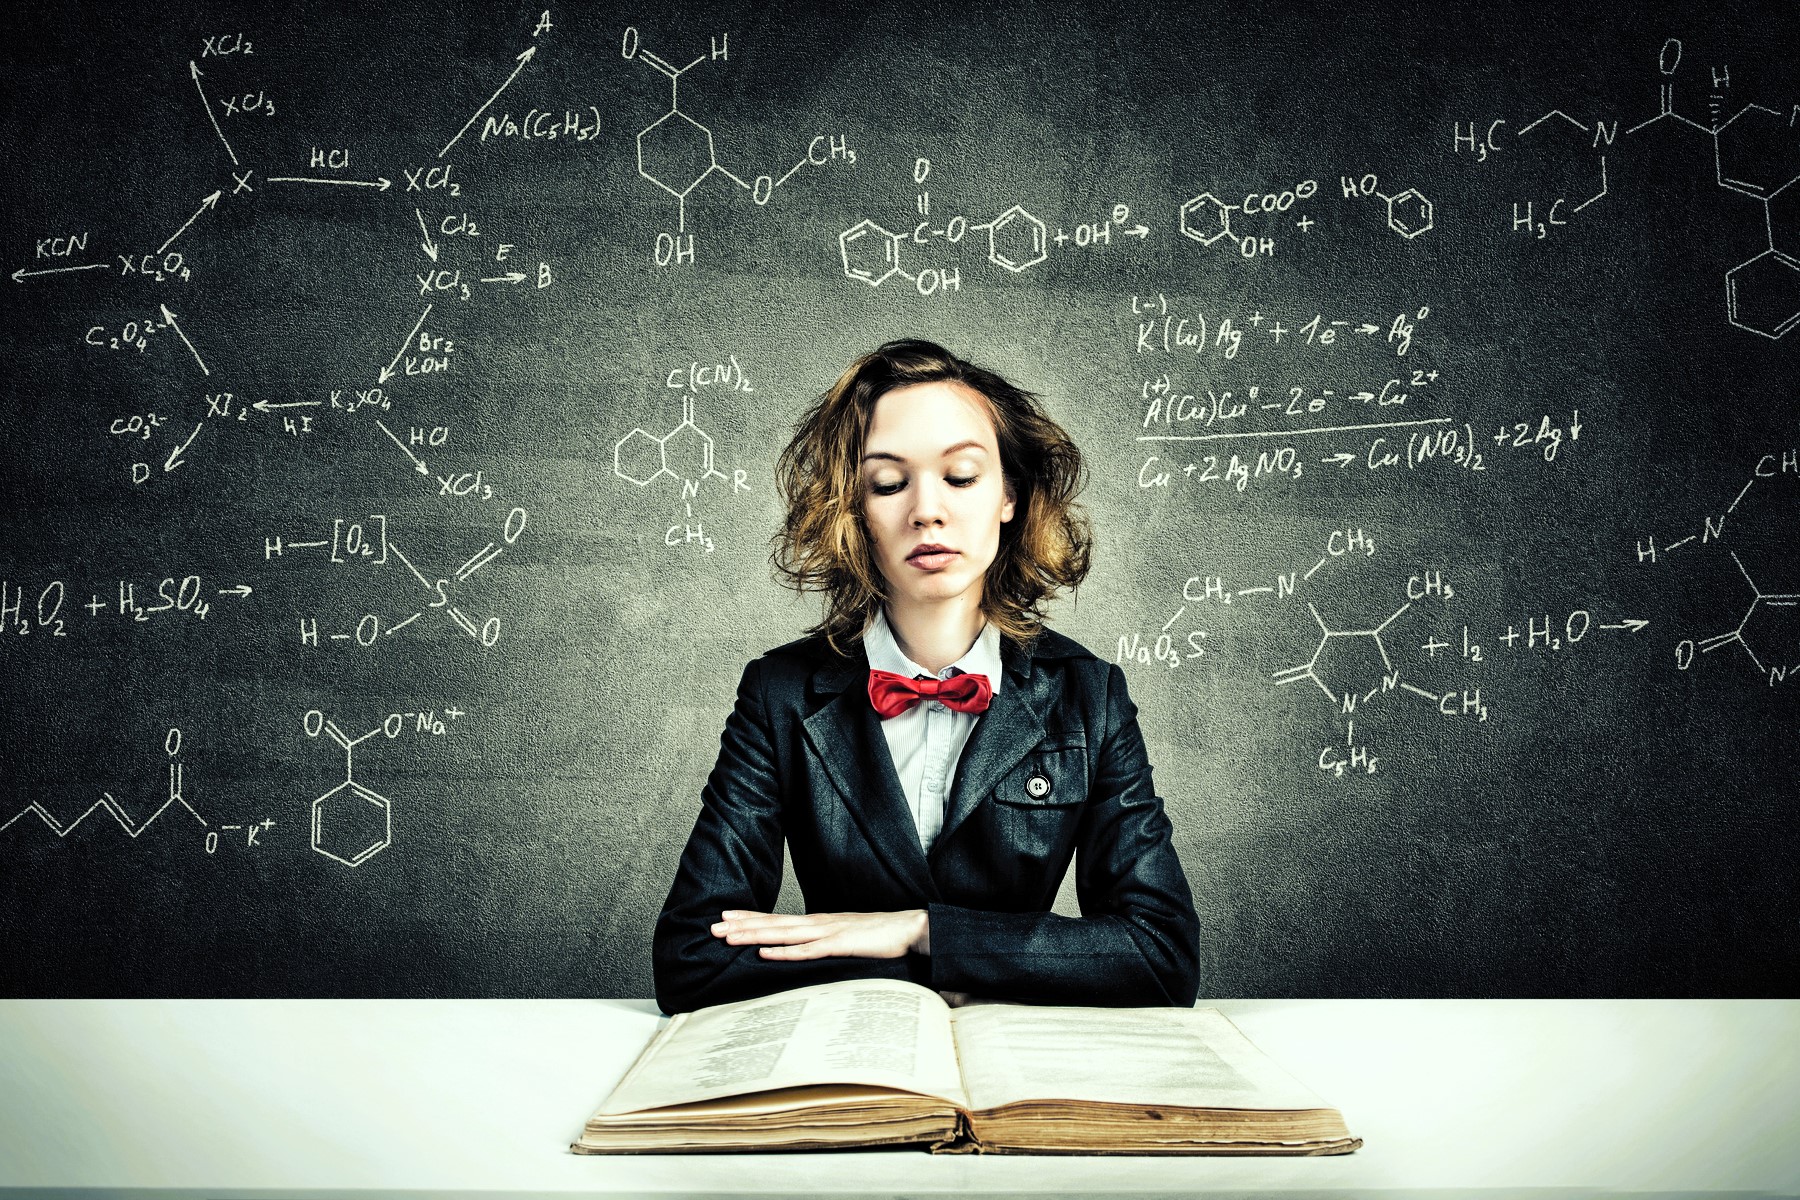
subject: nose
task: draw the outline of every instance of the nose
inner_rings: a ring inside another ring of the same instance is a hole
[[[939,480],[922,475],[916,482],[912,492],[911,524],[916,528],[943,525],[947,514],[945,504],[945,485]]]

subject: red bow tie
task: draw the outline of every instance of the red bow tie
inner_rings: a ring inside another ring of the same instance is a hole
[[[922,676],[912,679],[899,674],[877,669],[870,669],[867,686],[870,702],[877,713],[884,719],[896,716],[906,711],[921,699],[934,699],[959,712],[980,713],[990,705],[992,690],[988,677],[982,674],[962,673],[943,680]]]

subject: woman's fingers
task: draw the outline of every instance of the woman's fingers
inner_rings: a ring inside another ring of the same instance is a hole
[[[760,955],[767,959],[776,959],[790,961],[805,960],[833,956],[836,952],[831,948],[832,944],[827,938],[789,945],[762,945],[759,949]]]
[[[789,945],[815,941],[836,932],[832,927],[823,923],[798,925],[763,926],[731,931],[724,936],[729,944]]]
[[[908,912],[850,912],[795,915],[726,910],[711,928],[713,934],[734,945],[758,945],[766,958],[814,958],[832,956],[887,958],[904,956],[925,937],[925,914],[921,909]]]
[[[711,931],[731,944],[788,945],[817,939],[833,932],[835,927],[830,921],[811,915],[749,913],[745,912],[714,924]]]

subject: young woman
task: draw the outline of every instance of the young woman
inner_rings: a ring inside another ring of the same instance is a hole
[[[1073,1005],[1192,1005],[1197,993],[1198,924],[1121,671],[1042,624],[1044,602],[1059,588],[1075,588],[1087,572],[1089,528],[1073,502],[1081,481],[1080,452],[1028,393],[926,341],[897,341],[859,358],[805,415],[777,467],[789,510],[774,560],[789,585],[825,594],[827,616],[810,634],[749,664],[653,941],[657,1002],[670,1013],[847,977],[908,978],[934,989],[1016,1001]],[[807,914],[774,914],[786,844]],[[1049,912],[1072,857],[1081,918]]]

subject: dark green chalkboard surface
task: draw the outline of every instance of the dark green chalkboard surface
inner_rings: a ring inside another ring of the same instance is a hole
[[[319,2],[289,7],[13,5],[0,20],[0,247],[0,984],[7,995],[649,995],[649,937],[745,662],[817,616],[770,580],[775,458],[800,410],[855,355],[893,336],[929,336],[1041,393],[1087,454],[1096,568],[1056,625],[1126,671],[1201,918],[1203,995],[1730,995],[1780,992],[1795,969],[1796,708],[1800,656],[1800,15],[1792,4],[1489,8],[1475,4],[541,5]]]

